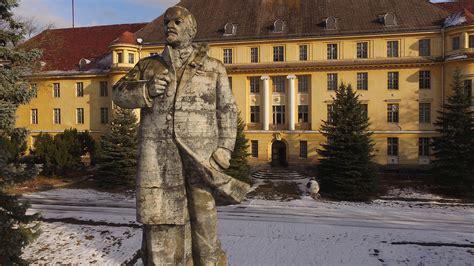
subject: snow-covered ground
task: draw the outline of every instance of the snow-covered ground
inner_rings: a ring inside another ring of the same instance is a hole
[[[230,265],[455,265],[474,265],[474,209],[472,205],[443,203],[421,201],[379,200],[371,204],[361,203],[316,201],[308,197],[302,199],[285,202],[253,199],[239,205],[219,207],[219,228],[221,243],[229,256]],[[59,189],[46,192],[31,194],[26,197],[33,201],[32,211],[41,210],[46,221],[40,226],[44,233],[26,249],[23,256],[34,264],[77,264],[116,265],[132,261],[141,245],[141,232],[135,221],[134,199],[126,196],[92,191]]]

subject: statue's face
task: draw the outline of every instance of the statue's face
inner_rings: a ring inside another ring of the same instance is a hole
[[[166,11],[164,19],[164,29],[165,31],[167,44],[171,45],[173,47],[184,47],[190,45],[194,37],[195,33],[195,27],[192,22],[188,14],[186,14],[182,9],[176,8],[171,8]]]

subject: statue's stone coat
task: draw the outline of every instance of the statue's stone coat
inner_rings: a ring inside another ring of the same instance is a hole
[[[137,182],[137,217],[139,222],[146,224],[169,224],[184,225],[187,221],[187,204],[183,163],[192,164],[195,171],[200,172],[202,179],[212,188],[235,202],[240,201],[249,189],[249,186],[222,173],[212,157],[213,153],[219,148],[233,151],[236,133],[237,109],[229,84],[225,68],[221,62],[207,56],[207,45],[193,45],[193,50],[181,72],[175,69],[171,61],[172,47],[167,46],[162,54],[142,59],[133,69],[114,86],[113,99],[116,105],[126,108],[141,108],[141,121],[139,133],[139,152]],[[158,73],[164,73],[168,70],[169,83],[165,94],[152,99],[148,94],[148,82]]]

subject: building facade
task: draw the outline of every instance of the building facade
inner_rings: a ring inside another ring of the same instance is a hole
[[[319,131],[322,121],[330,118],[335,88],[343,82],[352,85],[357,91],[370,119],[375,145],[375,160],[378,164],[422,165],[430,163],[429,139],[437,135],[433,124],[442,105],[450,93],[450,85],[455,68],[459,68],[464,75],[466,92],[472,94],[472,81],[474,77],[474,8],[469,2],[434,4],[424,0],[357,1],[301,0],[194,1],[186,0],[179,3],[195,14],[198,24],[197,42],[209,42],[210,56],[220,59],[226,66],[241,115],[246,124],[246,136],[250,141],[251,158],[256,162],[293,163],[312,163],[318,160],[317,150],[325,140]],[[99,136],[106,129],[112,106],[109,95],[111,86],[136,64],[138,59],[161,52],[164,47],[161,16],[138,30],[123,33],[110,43],[102,58],[90,59],[84,56],[74,71],[44,71],[32,78],[32,84],[39,87],[38,97],[30,105],[19,108],[18,125],[30,128],[34,135],[38,132],[58,132],[70,127],[91,131]],[[64,96],[56,97],[57,86],[66,91]],[[58,108],[62,120],[57,124]],[[104,95],[104,81],[109,89]],[[81,63],[90,65],[81,69]],[[105,67],[99,68],[101,61]]]

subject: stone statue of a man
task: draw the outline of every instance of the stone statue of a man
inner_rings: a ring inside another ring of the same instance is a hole
[[[197,32],[196,20],[193,15],[183,7],[176,6],[168,9],[164,16],[164,27],[167,45],[162,54],[144,58],[124,77],[113,87],[113,101],[122,108],[141,108],[141,118],[139,136],[139,152],[137,182],[137,220],[144,224],[143,245],[143,260],[145,265],[227,265],[227,259],[217,237],[217,214],[213,195],[219,194],[236,203],[240,202],[249,190],[249,186],[223,173],[223,169],[229,168],[229,160],[235,143],[237,114],[235,101],[230,88],[225,68],[221,62],[207,55],[208,47],[204,45],[191,44]]]

